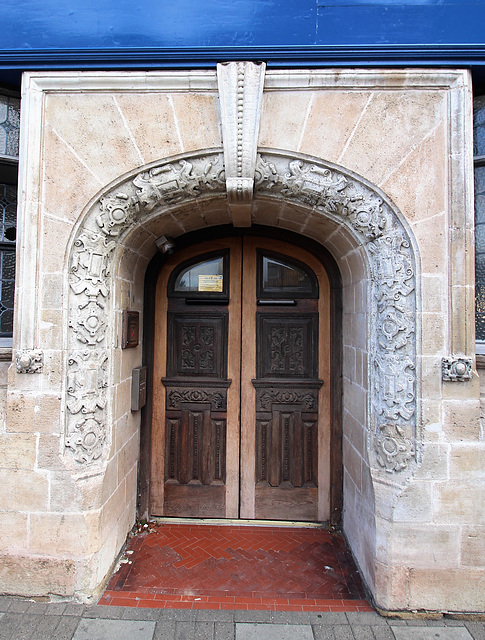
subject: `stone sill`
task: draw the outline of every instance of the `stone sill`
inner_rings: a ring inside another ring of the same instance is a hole
[[[12,360],[12,348],[10,347],[0,347],[0,362],[8,361],[11,362]]]
[[[485,369],[485,354],[477,354],[476,357],[476,365],[477,369]]]

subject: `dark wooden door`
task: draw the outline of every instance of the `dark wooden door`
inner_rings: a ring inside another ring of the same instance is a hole
[[[308,253],[281,242],[251,237],[208,242],[171,257],[158,280],[155,360],[151,500],[153,515],[314,521],[329,519],[329,330],[328,280],[321,263]]]

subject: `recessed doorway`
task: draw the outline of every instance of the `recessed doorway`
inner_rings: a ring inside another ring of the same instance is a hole
[[[155,516],[273,520],[322,521],[330,520],[331,466],[331,302],[329,277],[321,261],[307,250],[278,239],[248,235],[205,241],[178,251],[165,262],[158,277],[155,296],[150,491],[150,515]]]

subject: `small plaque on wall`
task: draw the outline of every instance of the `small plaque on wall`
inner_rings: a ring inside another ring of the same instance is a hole
[[[127,311],[126,309],[123,313],[123,337],[122,348],[127,348],[136,347],[139,343],[139,311]]]

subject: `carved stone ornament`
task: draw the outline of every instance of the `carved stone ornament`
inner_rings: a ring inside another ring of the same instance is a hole
[[[472,361],[470,358],[460,357],[442,358],[442,377],[443,381],[463,382],[472,379]]]
[[[15,357],[16,367],[17,373],[41,373],[44,363],[43,351],[38,350],[22,350],[16,352]]]
[[[407,469],[416,452],[416,284],[414,255],[411,240],[396,210],[378,189],[357,175],[338,166],[301,155],[262,149],[256,158],[254,178],[256,196],[289,201],[308,207],[312,214],[324,216],[347,228],[366,251],[371,276],[370,333],[370,448],[374,453],[373,466],[392,474]],[[222,150],[214,150],[181,156],[146,167],[107,191],[89,211],[75,237],[70,257],[69,342],[70,351],[67,399],[66,446],[72,450],[78,463],[87,464],[99,459],[108,444],[106,388],[108,384],[108,345],[112,344],[110,314],[112,284],[110,266],[115,247],[127,231],[155,209],[200,198],[226,195],[226,181]]]
[[[217,65],[217,73],[221,108],[222,130],[226,176],[226,184],[228,203],[234,226],[251,226],[251,204],[253,196],[255,168],[265,69],[265,63],[241,62],[230,62]]]

